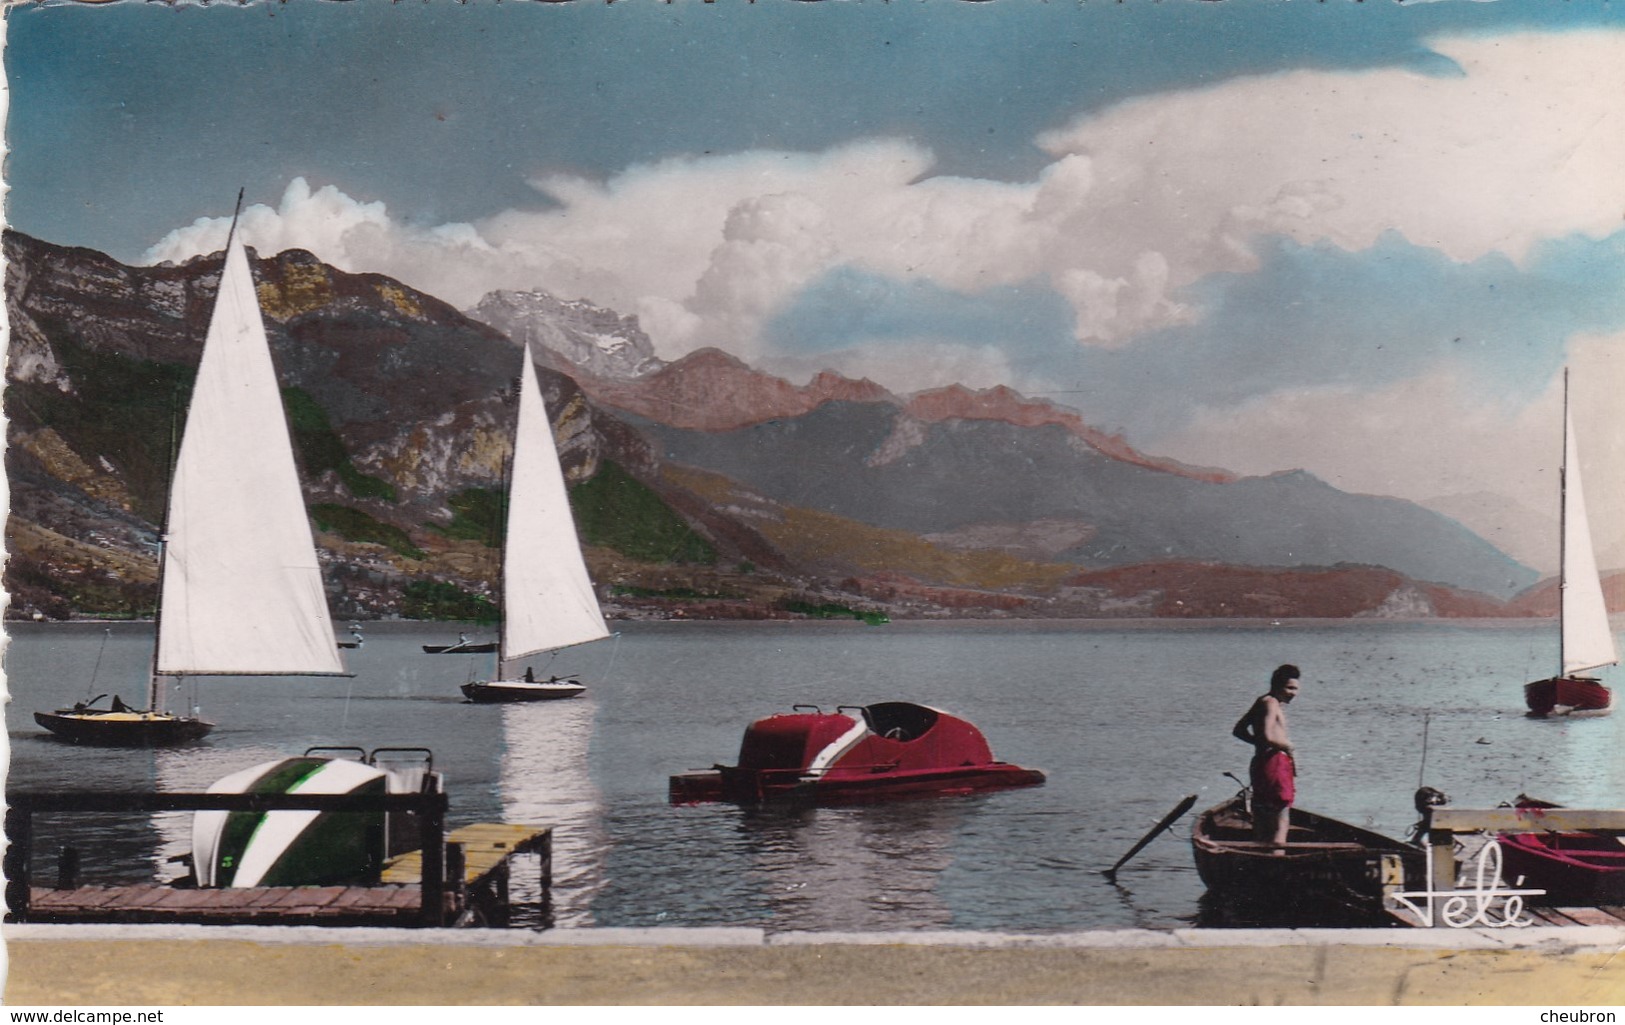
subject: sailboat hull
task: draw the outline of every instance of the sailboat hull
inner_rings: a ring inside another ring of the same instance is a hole
[[[35,721],[57,736],[77,744],[117,747],[148,747],[171,746],[197,741],[213,730],[215,724],[196,718],[148,712],[77,711],[66,709],[50,713],[34,712]]]
[[[462,685],[460,689],[468,700],[475,703],[514,703],[564,699],[578,696],[586,690],[585,686],[568,680],[536,681],[507,681],[473,682]]]
[[[1555,715],[1605,715],[1611,712],[1613,705],[1613,696],[1610,690],[1595,679],[1569,676],[1553,678],[1530,683],[1525,686],[1526,703],[1531,717],[1543,717]]]

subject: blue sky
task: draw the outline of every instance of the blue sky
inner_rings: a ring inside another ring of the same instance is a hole
[[[385,272],[465,307],[490,288],[540,288],[635,313],[668,359],[710,344],[797,380],[827,366],[904,392],[954,382],[1052,397],[1153,453],[1254,473],[1303,467],[1342,487],[1426,500],[1479,495],[1476,527],[1536,563],[1549,540],[1533,524],[1550,505],[1558,369],[1573,365],[1594,503],[1624,508],[1625,449],[1607,399],[1625,389],[1625,121],[1625,23],[1616,4],[1578,0],[1042,3],[717,1],[439,4],[294,1],[260,5],[62,4],[7,12],[9,224],[48,241],[97,248],[128,262],[179,259],[220,246],[237,186],[248,190],[245,237],[261,250],[301,246],[346,269]],[[1602,545],[1625,564],[1625,527]]]

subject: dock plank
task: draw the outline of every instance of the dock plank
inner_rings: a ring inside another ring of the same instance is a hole
[[[356,887],[185,888],[150,884],[118,887],[83,887],[71,890],[31,888],[30,919],[40,921],[158,921],[232,923],[320,921],[328,924],[382,922],[394,922],[415,917],[420,908],[421,890],[414,887],[390,886]]]
[[[1542,924],[1556,926],[1570,926],[1582,924],[1564,913],[1564,909],[1543,906],[1526,908],[1527,913]]]
[[[1625,924],[1625,906],[1613,906],[1605,905],[1598,909],[1611,916],[1618,921],[1610,924]]]
[[[464,883],[470,886],[477,886],[515,854],[539,852],[550,843],[551,831],[549,827],[504,823],[478,823],[452,830],[446,837],[448,843],[461,843],[464,853]],[[422,851],[410,851],[391,859],[380,876],[384,883],[403,884],[420,884],[422,873]]]
[[[1621,924],[1620,920],[1598,908],[1578,907],[1564,907],[1559,910],[1567,917],[1582,925],[1593,926],[1617,926]]]

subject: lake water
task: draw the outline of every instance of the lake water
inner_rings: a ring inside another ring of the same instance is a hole
[[[582,671],[589,694],[569,701],[517,706],[464,704],[456,686],[490,670],[491,656],[422,656],[420,644],[455,640],[456,626],[367,623],[365,648],[346,653],[354,679],[211,679],[176,690],[170,709],[193,704],[220,726],[203,744],[158,752],[72,748],[38,729],[30,714],[108,691],[144,702],[152,635],[148,624],[13,624],[6,659],[11,788],[201,789],[224,774],[316,745],[429,746],[448,781],[452,824],[502,819],[555,826],[555,917],[560,926],[749,925],[778,930],[945,929],[1031,931],[1184,926],[1195,920],[1202,888],[1190,858],[1187,818],[1141,853],[1110,885],[1099,875],[1187,793],[1203,808],[1232,796],[1251,752],[1228,731],[1282,661],[1304,668],[1304,689],[1291,709],[1303,807],[1398,836],[1411,827],[1418,780],[1448,792],[1458,806],[1492,806],[1523,791],[1571,805],[1619,807],[1625,794],[1624,718],[1531,720],[1522,715],[1522,683],[1550,673],[1556,657],[1555,624],[1358,624],[890,623],[806,623],[623,623],[621,637],[564,653],[550,671]],[[863,705],[885,699],[930,703],[976,722],[1001,758],[1048,772],[1045,786],[1000,793],[794,813],[666,804],[668,775],[734,761],[745,724],[798,703]],[[187,815],[50,823],[36,851],[46,873],[61,842],[80,846],[87,880],[130,881],[174,874],[166,859],[187,849]]]

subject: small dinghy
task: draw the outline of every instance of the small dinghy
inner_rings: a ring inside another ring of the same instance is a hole
[[[1242,794],[1201,814],[1192,830],[1192,848],[1197,871],[1208,889],[1209,903],[1240,914],[1241,919],[1262,923],[1325,926],[1382,923],[1389,920],[1386,897],[1424,880],[1424,853],[1420,847],[1295,807],[1290,810],[1290,830],[1285,848],[1255,838],[1247,799]]]
[[[480,642],[476,641],[469,641],[465,634],[460,634],[457,643],[439,645],[427,644],[421,645],[423,653],[430,654],[490,653],[497,651],[497,643],[493,641]]]
[[[831,714],[812,705],[797,705],[791,714],[778,714],[753,722],[745,732],[737,766],[716,766],[710,770],[680,774],[670,778],[669,797],[673,804],[712,802],[755,803],[783,798],[823,804],[858,803],[903,797],[952,795],[1042,784],[1044,773],[995,760],[986,739],[974,725],[945,711],[907,702],[889,702],[863,706],[840,706]]]

